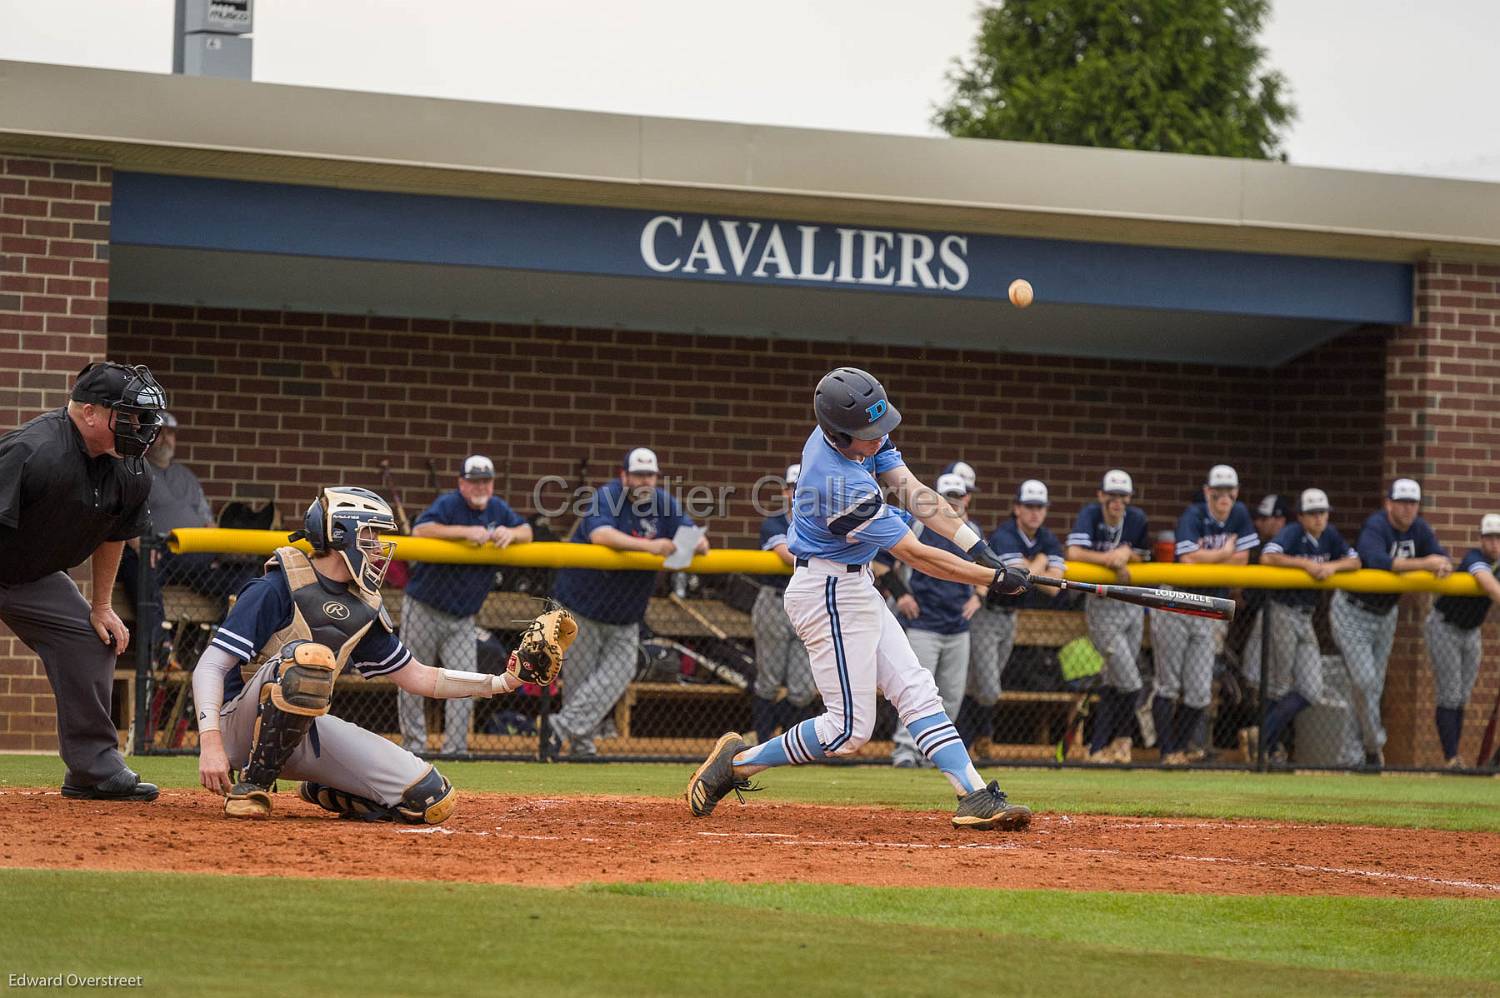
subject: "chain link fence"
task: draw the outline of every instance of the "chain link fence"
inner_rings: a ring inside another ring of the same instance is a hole
[[[1382,685],[1396,627],[1396,594],[1243,587],[1237,619],[1228,623],[1147,610],[1127,604],[1040,588],[1008,606],[982,606],[956,634],[907,631],[920,660],[935,672],[946,705],[975,758],[985,763],[1353,768],[1382,764]],[[554,597],[576,614],[580,629],[557,685],[487,699],[440,701],[408,695],[387,678],[340,677],[331,711],[427,756],[580,760],[699,760],[726,729],[761,741],[822,710],[807,655],[782,610],[780,573],[630,571],[506,564],[410,562],[388,579],[383,600],[402,640],[423,664],[499,674],[523,627]],[[131,583],[137,643],[131,739],[137,752],[196,751],[190,671],[241,585],[260,573],[265,555],[205,552],[173,555],[162,541],[146,539]],[[1439,619],[1426,630],[1437,651],[1440,696],[1467,698],[1478,666],[1478,633]],[[856,758],[875,764],[927,765],[904,745],[895,713],[881,700],[874,734]],[[470,615],[447,597],[476,589],[483,599]],[[1249,568],[1245,579],[1291,570]],[[1468,766],[1493,766],[1497,760],[1470,758]],[[729,552],[754,559],[775,558],[758,552]]]

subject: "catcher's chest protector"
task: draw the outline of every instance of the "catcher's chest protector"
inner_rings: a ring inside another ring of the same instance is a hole
[[[254,668],[278,654],[283,646],[294,639],[311,640],[334,650],[337,670],[342,671],[353,649],[372,625],[378,623],[388,631],[394,629],[379,598],[348,589],[332,594],[319,582],[310,560],[301,550],[289,546],[276,549],[275,555],[266,564],[267,571],[278,569],[285,574],[293,601],[293,618],[290,624],[273,635],[250,665]]]

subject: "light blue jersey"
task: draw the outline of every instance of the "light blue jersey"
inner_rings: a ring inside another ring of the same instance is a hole
[[[880,550],[893,546],[910,531],[911,515],[883,502],[877,475],[905,464],[901,455],[887,436],[877,454],[860,462],[843,456],[819,429],[815,428],[805,443],[788,536],[790,552],[798,558],[820,558],[844,564],[868,564]]]

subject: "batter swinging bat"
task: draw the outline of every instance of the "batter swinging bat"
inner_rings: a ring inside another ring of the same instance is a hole
[[[1084,583],[1036,575],[1031,575],[1031,583],[1066,590],[1077,590],[1093,595],[1135,604],[1156,610],[1228,621],[1233,619],[1235,608],[1233,600],[1180,591],[1117,585]]]

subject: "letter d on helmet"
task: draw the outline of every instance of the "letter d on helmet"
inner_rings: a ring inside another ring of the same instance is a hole
[[[360,487],[343,486],[324,489],[307,510],[301,535],[305,536],[318,556],[336,551],[343,558],[353,578],[363,591],[377,596],[395,549],[395,543],[379,541],[378,534],[395,532],[396,524],[390,507],[378,494]]]
[[[870,440],[879,438],[891,432],[901,421],[901,415],[878,380],[863,370],[850,367],[841,367],[825,375],[816,387],[814,405],[818,424],[829,437],[844,446],[852,439]]]

